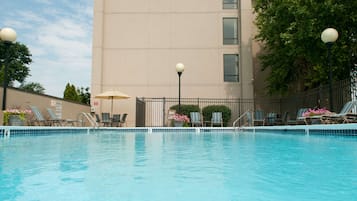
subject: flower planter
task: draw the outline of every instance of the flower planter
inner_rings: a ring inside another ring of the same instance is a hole
[[[25,125],[26,115],[31,113],[31,110],[10,109],[6,109],[8,110],[3,111],[3,125],[16,126],[23,126]]]
[[[179,121],[175,120],[174,123],[174,127],[183,127],[184,121]]]
[[[8,125],[11,126],[24,126],[24,120],[19,116],[21,115],[9,115]]]
[[[176,113],[173,117],[173,123],[174,127],[183,127],[185,124],[186,121],[188,123],[190,120],[186,115],[182,114],[178,114]]]

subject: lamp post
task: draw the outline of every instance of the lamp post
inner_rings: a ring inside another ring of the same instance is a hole
[[[181,63],[177,63],[176,66],[176,71],[178,75],[179,79],[179,100],[178,109],[178,113],[181,113],[181,77],[182,73],[184,70],[184,65]]]
[[[336,29],[332,28],[327,28],[322,32],[321,36],[321,40],[326,44],[328,51],[328,59],[329,77],[329,96],[330,110],[334,111],[333,110],[333,103],[332,78],[331,59],[331,48],[333,44],[337,39],[338,37],[338,33]]]
[[[4,42],[6,48],[9,49],[11,44],[16,40],[16,33],[13,29],[9,28],[2,28],[0,31],[0,39],[3,43]],[[8,80],[8,76],[7,74],[9,62],[9,54],[7,54],[5,58],[4,70],[3,85],[3,97],[2,106],[2,110],[6,110],[6,99]]]

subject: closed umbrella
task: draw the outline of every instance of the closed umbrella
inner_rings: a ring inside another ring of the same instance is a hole
[[[106,91],[95,96],[95,98],[102,99],[107,99],[111,100],[111,114],[113,114],[113,100],[116,99],[126,99],[130,98],[130,96],[122,92],[114,90],[108,90],[110,91]]]

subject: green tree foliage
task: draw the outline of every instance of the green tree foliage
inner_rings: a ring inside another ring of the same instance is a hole
[[[86,88],[82,87],[81,88],[77,88],[77,94],[79,95],[80,101],[80,102],[84,104],[88,104],[89,106],[90,102],[90,97],[91,95],[89,91],[89,87]]]
[[[338,80],[348,78],[352,65],[357,63],[356,58],[351,56],[356,54],[357,24],[357,1],[353,0],[328,0],[324,1],[314,0],[255,0],[254,10],[256,15],[256,24],[259,30],[256,39],[264,44],[264,49],[260,57],[262,66],[262,70],[271,69],[270,74],[267,80],[269,93],[283,94],[296,89],[307,89],[328,82],[328,70],[327,50],[326,45],[322,42],[320,37],[323,30],[329,27],[335,28],[339,33],[339,38],[332,47],[331,52],[332,53],[331,62],[334,80]]]
[[[40,83],[32,82],[28,82],[30,83],[23,82],[19,87],[19,89],[21,89],[25,91],[38,93],[43,94],[44,94],[45,90],[45,89]]]
[[[80,102],[80,98],[74,85],[72,85],[69,83],[67,83],[64,93],[64,100],[68,100],[78,102]]]
[[[17,42],[9,45],[10,44],[5,44],[4,42],[0,42],[0,65],[1,69],[0,76],[0,82],[2,83],[3,81],[5,64],[8,63],[8,80],[9,86],[13,86],[13,81],[17,81],[21,83],[24,82],[25,78],[29,76],[30,69],[29,69],[28,65],[32,62],[31,55],[29,50],[26,46],[22,44]]]
[[[91,95],[89,91],[89,87],[85,88],[84,87],[78,88],[77,88],[69,83],[67,83],[64,93],[64,98],[65,100],[69,100],[82,103],[85,104],[90,104],[90,97]]]

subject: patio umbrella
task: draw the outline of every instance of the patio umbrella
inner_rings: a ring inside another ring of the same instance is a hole
[[[113,100],[116,99],[126,99],[130,98],[130,96],[122,92],[114,90],[109,90],[95,96],[95,98],[102,99],[107,99],[111,100],[111,114],[113,114]]]

